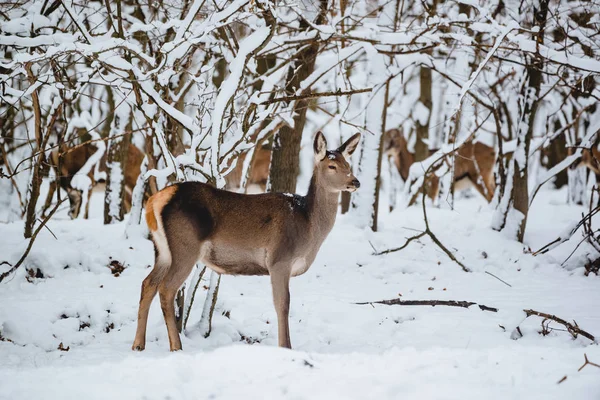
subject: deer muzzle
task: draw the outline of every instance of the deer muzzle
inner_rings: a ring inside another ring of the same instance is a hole
[[[357,180],[359,179],[353,178],[348,184],[346,188],[347,191],[352,192],[356,191],[359,187],[360,189],[360,182]]]

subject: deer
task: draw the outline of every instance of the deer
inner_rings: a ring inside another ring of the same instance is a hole
[[[271,156],[271,150],[260,146],[255,149],[253,158],[251,161],[249,178],[248,181],[249,184],[245,191],[258,193],[265,192],[269,175]],[[225,188],[231,191],[238,191],[240,188],[240,184],[242,179],[243,165],[248,153],[244,153],[239,158],[236,165],[230,173],[225,176],[226,185]]]
[[[314,170],[306,196],[281,193],[243,194],[222,190],[201,182],[185,182],[172,185],[151,196],[146,205],[146,219],[155,248],[155,263],[152,270],[142,283],[136,333],[131,350],[144,351],[148,315],[151,303],[158,291],[171,351],[183,350],[176,324],[174,301],[176,293],[198,261],[217,273],[233,275],[269,275],[278,323],[278,346],[291,349],[289,322],[290,295],[289,286],[290,278],[303,274],[310,268],[319,250],[335,223],[341,191],[355,192],[361,185],[352,172],[349,161],[360,141],[360,133],[355,134],[334,151],[327,150],[327,141],[322,133],[318,132],[314,140]]]
[[[70,206],[68,215],[73,219],[77,218],[80,213],[83,195],[82,191],[72,186],[71,183],[74,176],[79,173],[88,160],[99,149],[92,143],[87,143],[82,145],[72,147],[62,146],[58,149],[53,151],[50,156],[52,167],[55,172],[56,178],[50,185],[49,191],[44,206],[44,210],[48,209],[58,185],[67,192]],[[124,169],[124,185],[125,191],[124,202],[125,210],[128,211],[131,207],[131,196],[140,172],[140,167],[145,155],[134,145],[130,143],[128,147],[127,164]],[[98,163],[98,172],[106,172],[106,153],[104,153]],[[88,174],[92,184],[90,190],[102,180],[96,179],[93,168]],[[86,205],[85,219],[88,215],[89,200]]]
[[[596,183],[600,185],[600,151],[598,148],[599,139],[589,148],[582,148],[581,157],[571,164],[569,168],[574,169],[584,167],[588,169],[595,174],[596,178]],[[571,157],[574,153],[574,148],[569,146],[567,154]]]
[[[454,180],[455,190],[462,190],[472,186],[486,199],[488,203],[492,200],[495,190],[494,167],[497,155],[495,149],[480,142],[467,141],[457,150],[454,167]],[[406,182],[408,178],[410,168],[414,162],[414,154],[408,150],[408,144],[401,130],[393,129],[385,132],[384,143],[384,151],[393,163],[402,179]],[[437,197],[439,190],[439,179],[435,174],[429,178],[427,195],[433,200]],[[436,151],[431,150],[430,155]]]

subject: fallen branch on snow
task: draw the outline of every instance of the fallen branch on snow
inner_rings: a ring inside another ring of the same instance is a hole
[[[585,361],[583,365],[578,369],[578,372],[582,370],[586,365],[591,365],[600,368],[600,365],[589,361],[587,357],[587,354],[584,353],[584,361]]]
[[[555,248],[561,244],[567,241],[575,234],[578,229],[586,224],[586,222],[591,221],[592,217],[600,211],[600,207],[596,207],[587,214],[583,216],[581,220],[566,229],[560,234],[558,238],[547,244],[538,250],[532,253],[533,256],[536,256],[540,254],[544,254],[549,251]]]
[[[556,322],[564,326],[571,335],[576,338],[580,335],[585,337],[595,343],[597,343],[596,338],[591,334],[580,328],[574,320],[572,324],[563,319],[553,315],[545,313],[530,309],[525,309],[526,318],[533,316],[538,316],[544,318],[542,322],[542,330],[546,330],[546,328],[543,324],[548,320]],[[517,326],[513,332],[513,338],[516,340],[523,336],[519,326]]]
[[[482,311],[498,312],[498,308],[490,307],[473,302],[466,301],[444,300],[411,300],[392,299],[369,302],[359,302],[353,304],[362,305],[367,305],[379,304],[390,305],[413,306],[446,306],[468,308],[473,305],[477,305]],[[583,336],[597,344],[596,338],[592,335],[579,327],[575,321],[571,324],[565,320],[553,315],[529,309],[524,309],[527,318],[531,316],[538,316],[544,318],[541,325],[545,330],[544,322],[548,320],[554,321],[566,327],[568,332],[575,338],[579,335]],[[517,339],[523,336],[519,326],[517,326],[513,332],[513,338]],[[519,336],[514,337],[515,331]],[[589,362],[588,364],[596,365]]]
[[[590,365],[600,368],[600,365],[592,362],[587,358],[587,354],[584,353],[584,364],[576,371],[580,372],[585,366]],[[567,375],[563,376],[557,383],[557,384],[561,384],[563,382],[567,380]]]
[[[487,311],[496,312],[499,310],[496,308],[487,306],[473,302],[464,301],[446,300],[411,300],[392,299],[388,300],[383,300],[371,302],[365,302],[353,303],[359,305],[368,305],[378,304],[391,305],[414,306],[446,306],[468,308],[473,305],[477,305],[482,311]]]

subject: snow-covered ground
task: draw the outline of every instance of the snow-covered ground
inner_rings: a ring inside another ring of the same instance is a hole
[[[556,329],[546,336],[539,335],[541,318],[525,316],[523,309],[530,308],[577,322],[581,328],[600,337],[600,277],[583,275],[586,254],[590,249],[583,245],[564,266],[560,266],[580,240],[580,235],[550,253],[533,257],[526,248],[535,250],[555,238],[569,224],[579,218],[583,209],[565,205],[566,192],[542,192],[537,199],[529,218],[525,247],[488,228],[494,211],[478,197],[458,201],[456,210],[429,208],[429,217],[433,231],[473,273],[465,273],[427,238],[412,243],[402,251],[383,256],[372,256],[373,251],[399,246],[423,226],[421,210],[417,207],[396,211],[382,219],[380,233],[355,228],[351,216],[340,216],[311,269],[304,275],[293,279],[290,323],[293,351],[277,348],[277,328],[269,281],[266,277],[223,277],[211,337],[182,337],[184,351],[170,354],[166,330],[157,298],[150,311],[146,352],[132,352],[140,285],[154,260],[152,246],[141,228],[125,236],[125,224],[103,226],[100,218],[84,221],[52,220],[38,238],[25,265],[0,288],[0,399],[179,399],[204,398],[217,399],[262,398],[328,399],[600,399],[600,368],[589,365],[579,371],[586,353],[591,362],[600,363],[600,347],[581,337],[574,339],[557,324],[549,324]],[[451,307],[360,305],[354,303],[399,298],[406,299],[468,300],[500,309],[497,313]],[[27,244],[22,238],[22,223],[0,224],[0,259],[15,263]],[[200,318],[203,293],[192,309],[190,325]],[[127,268],[116,278],[109,265],[114,259]],[[510,338],[517,325],[525,336],[516,341]],[[27,270],[40,271],[39,278],[28,276]],[[485,272],[489,272],[509,283],[511,287]]]

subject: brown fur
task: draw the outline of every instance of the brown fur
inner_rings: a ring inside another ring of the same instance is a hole
[[[260,192],[265,192],[269,174],[271,154],[271,150],[263,147],[259,147],[255,151],[250,169],[250,176],[248,180],[248,184],[258,185]],[[239,158],[236,165],[232,171],[225,176],[227,190],[236,191],[240,188],[240,184],[242,180],[243,164],[248,153],[243,153]]]
[[[600,186],[600,151],[598,148],[598,144],[597,142],[592,145],[591,149],[583,148],[582,150],[581,157],[570,166],[571,169],[581,168],[584,167],[588,169],[595,174],[596,180],[596,184]],[[574,154],[574,147],[569,147],[567,153],[569,157]]]
[[[156,231],[158,227],[156,211],[157,209],[159,215],[164,207],[175,193],[177,188],[176,186],[172,186],[164,189],[149,198],[146,204],[146,220],[150,231]]]
[[[581,167],[585,167],[589,169],[598,176],[600,173],[600,151],[595,143],[591,149],[582,149],[582,153],[581,157],[578,162],[575,162],[572,167],[575,168]],[[573,149],[569,148],[568,154],[571,155],[573,154]]]
[[[475,188],[489,203],[492,199],[495,190],[494,169],[497,154],[493,148],[479,142],[468,141],[459,148],[455,156],[454,173],[454,179],[455,189],[457,183],[465,180]],[[414,162],[414,155],[408,149],[408,144],[400,129],[393,129],[385,133],[384,142],[384,150],[393,163],[404,182],[408,179],[410,167]],[[435,199],[439,191],[439,178],[433,174],[429,179],[427,194],[430,198]],[[435,152],[431,150],[430,155]]]
[[[142,285],[137,330],[132,349],[144,350],[148,312],[153,297],[158,291],[172,351],[181,349],[181,343],[176,326],[174,307],[175,294],[198,260],[218,273],[236,275],[270,275],[278,324],[279,346],[291,348],[288,319],[289,311],[289,278],[305,272],[311,265],[321,245],[334,225],[340,191],[354,191],[360,186],[346,160],[358,145],[359,135],[353,136],[336,151],[327,152],[325,137],[318,132],[315,142],[315,167],[308,194],[304,196],[275,193],[248,195],[216,189],[203,183],[189,182],[174,185],[154,195],[149,202],[148,221],[157,252],[155,266]]]
[[[63,146],[58,150],[53,151],[51,155],[52,165],[55,171],[57,177],[57,181],[52,182],[45,204],[44,210],[48,210],[56,189],[56,182],[68,193],[70,205],[70,210],[69,214],[71,218],[75,218],[79,215],[82,199],[82,192],[71,187],[71,180],[81,169],[89,158],[97,151],[97,147],[92,143],[84,145],[71,148]],[[144,154],[134,145],[130,144],[128,148],[127,164],[124,170],[124,203],[125,211],[128,212],[131,207],[131,196],[140,173],[140,169]],[[99,161],[99,171],[106,172],[106,152]],[[89,191],[98,183],[94,178],[94,167],[88,175],[92,182],[92,186]],[[87,218],[88,210],[86,206],[85,218]],[[62,170],[58,171],[59,160],[61,169]]]

